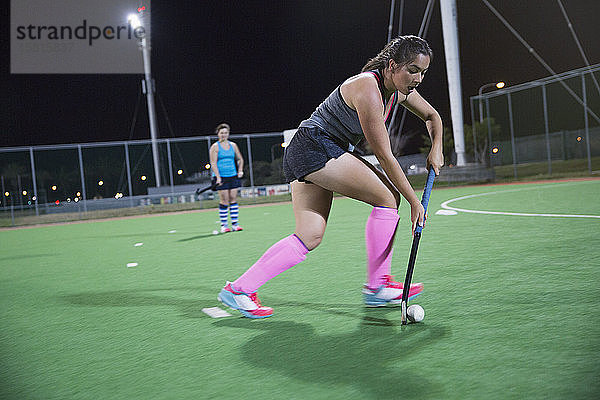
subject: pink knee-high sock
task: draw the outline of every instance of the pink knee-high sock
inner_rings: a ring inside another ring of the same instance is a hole
[[[247,293],[254,293],[258,288],[271,279],[304,260],[309,251],[301,240],[294,234],[279,241],[269,248],[258,261],[247,270],[243,275],[233,282],[233,289]]]
[[[367,255],[367,273],[368,287],[372,289],[377,289],[380,285],[384,283],[384,275],[390,275],[391,269],[391,262],[393,250],[393,243],[397,225],[399,220],[399,216],[396,209],[381,207],[374,207],[367,221],[365,232]]]

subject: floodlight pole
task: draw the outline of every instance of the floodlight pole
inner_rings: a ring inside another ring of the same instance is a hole
[[[151,137],[151,141],[154,169],[156,186],[161,187],[160,162],[157,141],[158,133],[158,129],[157,125],[154,98],[154,87],[151,76],[151,66],[150,51],[147,40],[145,29],[137,15],[133,14],[129,16],[129,23],[134,32],[134,36],[138,39],[140,47],[142,51],[144,71],[144,80],[145,92],[147,99],[147,103]]]
[[[448,81],[448,85],[455,150],[457,158],[456,166],[464,166],[466,163],[463,120],[462,97],[459,54],[458,37],[456,0],[440,0],[440,6],[442,21],[442,27],[446,60],[446,66]]]
[[[157,143],[158,131],[155,108],[154,97],[154,87],[151,76],[150,51],[147,44],[147,40],[144,34],[140,41],[143,58],[147,103],[149,118],[152,151],[156,186],[161,187],[160,163]]]

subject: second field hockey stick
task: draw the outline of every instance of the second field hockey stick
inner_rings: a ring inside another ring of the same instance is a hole
[[[215,191],[217,186],[216,183],[216,181],[212,182],[211,181],[211,185],[203,188],[198,188],[195,193],[196,195],[197,196],[209,190],[211,190]]]
[[[401,305],[401,324],[404,325],[407,323],[407,306],[409,291],[413,273],[417,252],[423,226],[418,224],[418,221],[415,230],[405,279],[403,289]],[[424,208],[425,214],[426,214],[430,196],[432,190],[435,177],[435,172],[432,166],[430,167],[421,202]]]

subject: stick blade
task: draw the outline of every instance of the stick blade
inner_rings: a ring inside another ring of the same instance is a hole
[[[407,302],[403,300],[401,303],[401,323],[402,325],[406,325],[407,323]]]

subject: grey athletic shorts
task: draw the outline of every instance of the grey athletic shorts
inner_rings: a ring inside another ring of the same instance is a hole
[[[315,127],[300,127],[285,150],[283,160],[283,172],[288,183],[296,180],[303,182],[306,175],[323,168],[330,159],[339,157],[346,152],[348,152],[348,148],[344,149],[341,143],[339,144],[325,132],[319,128]]]

